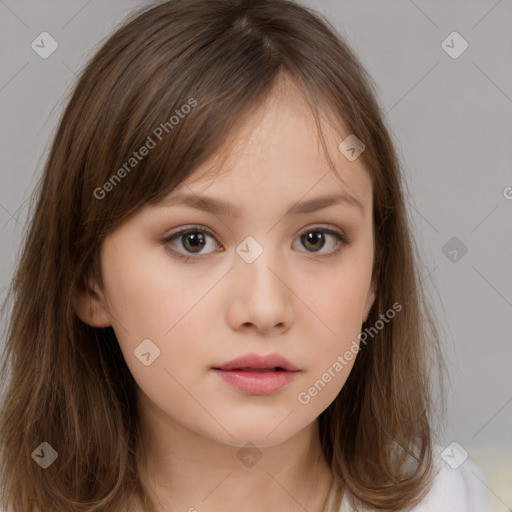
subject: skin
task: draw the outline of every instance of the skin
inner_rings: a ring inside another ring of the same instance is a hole
[[[360,158],[350,162],[336,147],[348,134],[325,123],[325,138],[336,172],[330,168],[321,147],[312,116],[299,92],[290,84],[281,85],[258,112],[251,115],[235,139],[221,173],[212,177],[213,161],[205,163],[173,193],[188,192],[231,201],[243,211],[239,219],[204,212],[185,206],[146,206],[105,239],[101,253],[103,290],[93,282],[94,294],[76,297],[75,308],[79,317],[91,326],[112,325],[128,366],[138,385],[139,408],[146,437],[144,478],[160,510],[208,511],[245,510],[321,511],[333,476],[321,453],[317,418],[339,394],[353,365],[354,358],[307,404],[299,403],[298,394],[309,389],[355,341],[376,296],[370,279],[373,261],[372,183]],[[253,351],[260,354],[279,353],[301,369],[292,382],[277,392],[268,396],[253,395],[234,389],[212,372],[211,368]],[[295,202],[344,191],[360,200],[363,210],[341,203],[310,213],[284,217],[285,210]],[[196,254],[188,236],[179,236],[166,247],[158,242],[181,227],[206,226],[215,236],[206,236],[206,245]],[[306,241],[299,236],[308,228],[317,233],[319,225],[345,234],[353,241],[332,257],[321,257],[335,251],[337,238],[326,233],[325,244]],[[263,248],[263,253],[252,263],[245,262],[235,249],[249,235]],[[133,352],[147,337],[159,348],[161,355],[146,367]],[[250,441],[262,456],[254,466],[246,467],[236,455]],[[172,250],[198,257],[196,263],[187,263],[172,256]],[[132,510],[143,510],[135,502]]]

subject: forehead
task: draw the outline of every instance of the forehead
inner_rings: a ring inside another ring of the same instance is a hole
[[[322,114],[320,118],[322,133],[318,131],[314,116],[303,96],[291,83],[281,83],[268,97],[266,102],[248,116],[227,143],[224,148],[197,169],[168,196],[163,200],[167,204],[178,203],[205,207],[220,213],[222,209],[234,216],[241,216],[249,198],[258,198],[264,203],[266,199],[287,202],[306,200],[325,195],[342,197],[341,201],[365,211],[365,204],[371,201],[372,187],[370,176],[361,159],[350,161],[337,147],[349,134],[342,121],[336,122]],[[213,201],[203,201],[198,196],[207,196],[220,199],[215,205]],[[327,155],[324,150],[321,136],[325,142]]]

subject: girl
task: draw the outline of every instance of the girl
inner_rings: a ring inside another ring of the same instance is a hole
[[[405,209],[400,167],[368,76],[352,52],[327,22],[311,11],[287,0],[173,0],[139,11],[109,38],[81,74],[60,122],[43,176],[22,256],[12,284],[13,305],[2,369],[8,380],[1,417],[2,506],[9,511],[217,511],[221,510],[348,511],[353,510],[488,511],[483,485],[471,477],[480,470],[469,460],[452,470],[439,455],[429,378],[443,368],[436,328],[422,295],[415,251]]]

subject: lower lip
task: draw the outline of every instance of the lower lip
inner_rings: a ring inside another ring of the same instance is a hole
[[[267,395],[277,392],[294,379],[299,371],[271,371],[265,372],[233,370],[227,371],[213,368],[213,372],[217,374],[229,384],[234,387],[240,390],[251,394],[260,395]]]

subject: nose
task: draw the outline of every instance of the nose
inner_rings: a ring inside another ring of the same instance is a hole
[[[290,329],[294,320],[294,312],[293,305],[294,295],[289,275],[278,262],[276,257],[271,257],[270,251],[264,251],[259,257],[250,263],[241,258],[235,258],[235,264],[230,276],[232,293],[228,311],[228,321],[234,330],[251,330],[264,334],[282,333]]]

